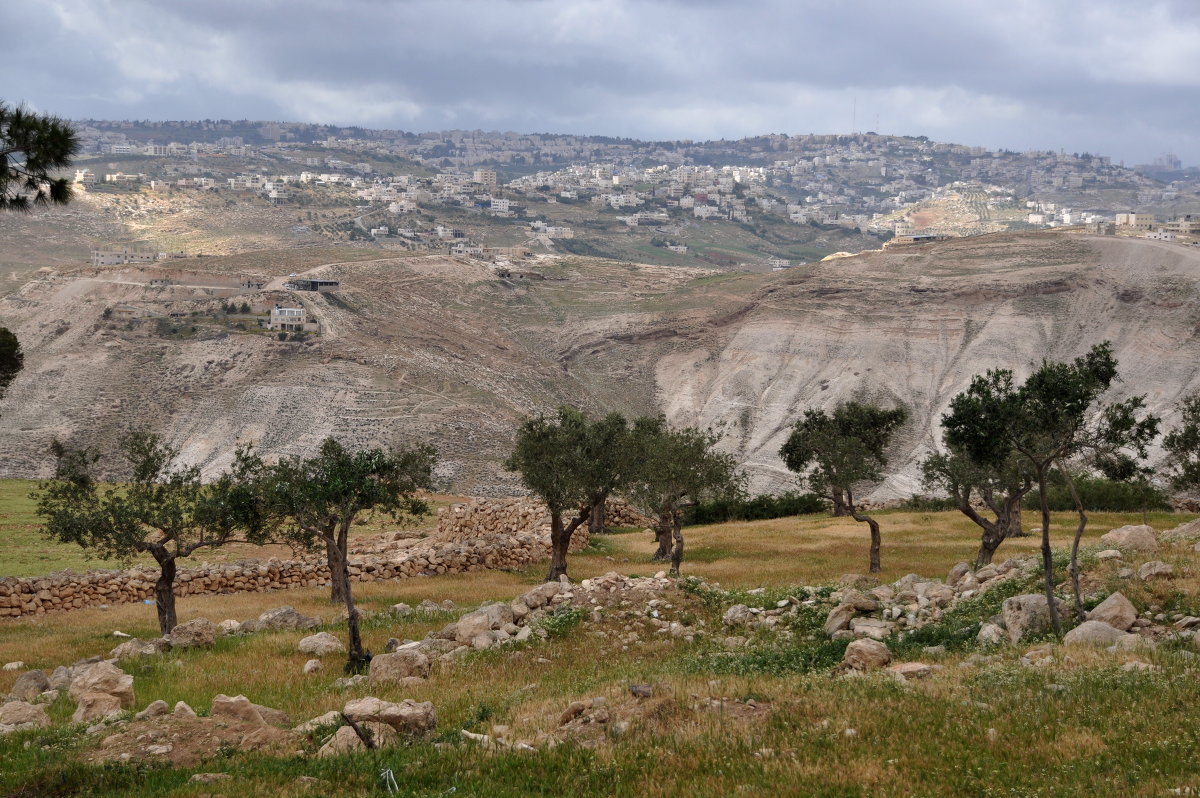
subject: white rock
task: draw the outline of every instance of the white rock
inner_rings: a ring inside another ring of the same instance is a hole
[[[341,641],[329,632],[321,632],[305,637],[299,641],[297,649],[300,653],[304,653],[319,657],[337,653],[345,652],[345,648]]]

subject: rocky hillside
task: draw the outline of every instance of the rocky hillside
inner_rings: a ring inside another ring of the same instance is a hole
[[[568,402],[596,411],[612,408],[631,413],[665,412],[675,423],[713,426],[744,461],[759,491],[793,484],[775,454],[802,409],[859,397],[906,403],[914,415],[893,455],[897,470],[876,495],[905,495],[916,489],[915,464],[936,438],[940,415],[973,374],[997,365],[1023,370],[1043,357],[1067,358],[1109,338],[1123,367],[1120,392],[1148,393],[1151,409],[1166,414],[1182,394],[1200,387],[1199,252],[1159,242],[1053,234],[1004,234],[870,253],[771,274],[737,274],[544,256],[534,273],[499,279],[488,265],[438,256],[337,261],[336,252],[319,259],[309,250],[186,260],[168,268],[45,269],[0,302],[0,322],[17,331],[27,353],[26,367],[0,406],[0,475],[43,476],[51,465],[45,448],[54,437],[108,447],[129,427],[151,425],[183,449],[186,458],[214,471],[228,462],[235,442],[253,439],[268,454],[308,452],[326,434],[364,445],[411,439],[433,439],[444,455],[442,474],[459,492],[509,492],[515,481],[499,467],[521,416]],[[240,329],[218,311],[229,298],[263,312],[277,301],[301,302],[322,325],[322,334],[301,343]],[[333,295],[285,292],[282,279],[295,272],[342,281]],[[261,291],[240,288],[248,278],[268,283]]]

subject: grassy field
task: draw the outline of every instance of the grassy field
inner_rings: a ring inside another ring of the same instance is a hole
[[[954,631],[995,612],[1004,596],[1033,585],[1018,585],[964,606],[916,640],[892,644],[898,659],[920,659],[922,645],[945,642],[950,651],[925,660],[943,667],[929,680],[902,684],[884,677],[838,678],[829,675],[845,643],[800,640],[784,645],[762,632],[733,656],[706,638],[690,642],[652,633],[626,638],[639,621],[616,617],[564,627],[555,639],[516,648],[472,654],[435,672],[427,683],[412,688],[334,689],[338,658],[326,658],[326,670],[308,677],[299,672],[308,655],[295,652],[299,631],[221,639],[213,650],[174,653],[132,665],[139,708],[158,698],[206,709],[216,693],[242,694],[303,721],[360,695],[433,701],[440,720],[432,740],[384,751],[317,761],[299,753],[278,758],[230,752],[194,768],[87,764],[84,760],[100,741],[68,726],[0,738],[0,795],[280,796],[298,794],[385,795],[380,770],[391,769],[402,796],[618,795],[995,796],[1162,795],[1179,788],[1200,789],[1200,768],[1193,758],[1200,736],[1194,705],[1196,664],[1175,647],[1116,655],[1075,649],[1046,668],[1023,668],[1016,659],[1026,648],[996,651],[998,661],[983,668],[959,666],[976,649]],[[704,576],[709,587],[671,591],[666,616],[717,631],[724,608],[736,600],[768,607],[800,586],[834,583],[842,573],[866,571],[866,529],[850,521],[803,517],[687,529],[686,574]],[[366,621],[366,645],[381,652],[388,637],[420,637],[483,601],[509,598],[540,582],[538,568],[355,585],[362,608],[381,611],[394,602],[453,599],[459,609],[397,620],[381,614]],[[0,623],[0,659],[46,668],[110,650],[115,629],[148,638],[156,633],[153,609],[140,604]],[[977,535],[957,513],[882,513],[884,581],[912,572],[941,578],[956,561],[972,559]],[[460,729],[486,733],[502,723],[513,739],[539,741],[557,730],[558,716],[572,699],[604,697],[614,717],[629,717],[630,729],[527,752],[492,752],[462,741]],[[334,614],[321,589],[179,599],[180,618],[243,619],[284,603],[328,619]],[[653,574],[650,536],[634,531],[603,537],[569,563],[575,579],[604,573]],[[1168,584],[1118,581],[1115,565],[1105,564],[1089,574],[1098,594],[1120,588],[1138,604],[1200,615],[1200,588],[1191,572]],[[1194,566],[1195,553],[1182,545],[1157,554],[1183,571]],[[1088,542],[1111,527],[1140,519],[1098,513]],[[210,785],[188,784],[192,772],[229,772],[233,780]],[[1005,542],[998,559],[1034,551],[1036,539]],[[628,684],[654,684],[655,698],[637,703],[628,693]],[[1057,546],[1067,542],[1072,520],[1064,514],[1053,529]],[[1164,515],[1149,519],[1157,529],[1173,527],[1189,517]],[[306,792],[293,783],[301,775],[320,778],[326,785]],[[1122,670],[1131,659],[1146,659],[1161,670]],[[51,712],[61,722],[74,707],[61,699]],[[797,633],[818,627],[824,616],[802,619]],[[17,674],[0,671],[0,692],[8,689]]]

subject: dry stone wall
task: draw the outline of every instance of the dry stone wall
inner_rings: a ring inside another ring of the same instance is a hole
[[[354,544],[351,554],[350,579],[361,582],[490,569],[519,568],[549,557],[549,525],[544,506],[527,499],[480,499],[441,510],[437,534],[428,538],[413,538],[410,533],[399,532]],[[67,571],[41,577],[0,579],[0,617],[17,617],[152,599],[157,568],[141,567],[126,570],[94,571],[82,574]],[[322,585],[330,580],[323,554],[290,559],[253,560],[180,569],[175,584],[176,596],[268,591]],[[587,528],[576,531],[570,548],[577,551],[588,544]]]

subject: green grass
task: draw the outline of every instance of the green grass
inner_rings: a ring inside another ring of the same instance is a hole
[[[215,693],[244,694],[304,721],[360,695],[433,701],[440,721],[432,739],[381,752],[323,760],[230,753],[192,768],[88,764],[86,757],[100,742],[68,726],[0,738],[0,796],[276,796],[304,794],[293,782],[301,774],[327,782],[311,794],[386,795],[378,774],[390,768],[403,796],[781,796],[989,796],[1162,795],[1175,788],[1200,786],[1193,754],[1200,741],[1200,721],[1193,710],[1197,665],[1167,646],[1152,654],[1075,651],[1046,668],[1021,668],[1014,649],[1000,649],[1000,662],[986,668],[958,667],[976,649],[970,631],[1024,584],[1015,583],[960,603],[939,622],[889,644],[898,660],[923,658],[926,645],[945,645],[948,653],[929,660],[943,668],[927,680],[903,684],[884,677],[844,678],[830,675],[846,646],[818,633],[829,604],[804,607],[789,625],[794,638],[784,643],[768,632],[723,629],[720,616],[732,602],[767,608],[788,597],[826,599],[841,573],[865,570],[866,534],[852,521],[805,517],[688,528],[684,572],[708,576],[665,596],[664,617],[710,631],[693,642],[656,633],[637,604],[590,621],[587,610],[564,612],[544,624],[553,638],[504,650],[475,653],[436,669],[427,683],[407,688],[334,689],[340,661],[329,656],[321,674],[301,676],[300,631],[222,639],[212,650],[176,652],[127,666],[135,678],[137,709],[158,698],[207,710]],[[379,611],[398,601],[453,598],[457,609],[396,619],[377,614],[362,624],[366,647],[379,652],[388,637],[419,638],[486,600],[507,600],[541,581],[543,563],[525,569],[354,585],[361,607]],[[111,649],[113,629],[150,637],[156,625],[150,607],[124,605],[0,623],[0,662],[17,658],[44,669]],[[977,546],[975,530],[956,513],[883,512],[885,582],[911,571],[938,577]],[[246,618],[283,603],[329,619],[334,613],[321,589],[180,598],[180,618]],[[640,533],[605,536],[568,562],[576,580],[611,570],[647,575],[663,568],[650,560],[654,541]],[[570,701],[598,696],[632,725],[619,737],[600,730],[587,744],[541,745]],[[1097,564],[1091,576],[1099,594],[1122,588],[1136,603],[1186,611],[1200,604],[1197,578],[1139,585],[1116,579],[1114,564]],[[514,738],[540,744],[534,752],[490,752],[462,740],[459,729],[491,734],[495,724],[510,726]],[[1196,553],[1179,545],[1154,556],[1194,569]],[[1088,542],[1110,527],[1141,518],[1098,513]],[[1036,538],[1005,542],[999,558],[1036,551]],[[228,772],[234,779],[212,785],[188,784],[192,772]],[[1054,543],[1064,545],[1073,526],[1069,513],[1054,516]],[[1127,658],[1146,658],[1163,670],[1146,673],[1119,668]],[[656,697],[640,703],[628,695],[629,684],[653,684]],[[729,633],[749,636],[748,647],[726,651],[718,640]],[[767,709],[749,714],[731,699],[751,697]],[[51,711],[61,725],[73,707],[61,699]],[[1160,530],[1186,519],[1164,515],[1151,521]],[[8,689],[17,674],[0,672],[0,691]],[[7,499],[28,503],[6,483]],[[701,703],[710,698],[731,700],[710,709]],[[344,624],[323,627],[342,637]]]

